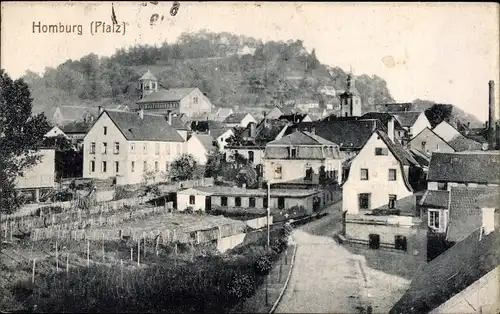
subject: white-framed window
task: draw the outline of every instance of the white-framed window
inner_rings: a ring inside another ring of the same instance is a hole
[[[360,172],[361,178],[361,180],[369,180],[369,174],[368,169],[364,168],[362,168]]]
[[[190,195],[189,198],[189,204],[191,205],[195,205],[195,195]]]
[[[119,154],[120,147],[120,143],[118,142],[114,142],[114,154]]]
[[[89,153],[91,154],[95,154],[96,147],[96,143],[95,142],[91,142],[90,144],[90,148]]]
[[[198,104],[198,97],[196,96],[194,97],[193,98],[193,104]]]
[[[159,143],[155,143],[155,155],[159,155],[160,153],[160,145]]]
[[[428,209],[428,226],[432,228],[439,229],[440,225],[440,215],[439,210]]]
[[[101,172],[105,173],[106,171],[107,173],[107,163],[106,161],[102,161],[101,166]]]
[[[274,170],[274,179],[281,179],[282,177],[282,166],[280,165],[275,165]]]
[[[388,155],[388,148],[375,148],[375,155],[379,156],[382,155]]]
[[[397,199],[397,195],[391,194],[389,194],[389,200],[388,205],[389,209],[395,209],[396,207]]]
[[[389,181],[396,181],[397,169],[389,169],[389,173],[388,178]]]

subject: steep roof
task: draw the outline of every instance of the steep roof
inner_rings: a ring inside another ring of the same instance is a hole
[[[423,112],[413,111],[410,111],[406,112],[393,112],[389,113],[392,114],[399,122],[403,127],[411,127],[422,113]]]
[[[481,207],[495,208],[499,208],[500,200],[498,187],[479,187],[475,188],[465,187],[452,187],[450,194],[450,223],[448,228],[447,237],[447,241],[457,242],[464,239],[475,230],[481,227],[482,223],[482,216]]]
[[[175,128],[168,124],[168,118],[161,115],[144,114],[142,120],[137,112],[130,112],[106,110],[102,114],[106,113],[122,133],[127,140],[140,141],[157,141],[180,142],[184,141]]]
[[[427,177],[428,181],[453,182],[484,183],[491,183],[500,184],[500,174],[498,170],[500,166],[500,155],[498,152],[490,153],[478,153],[474,152],[460,153],[440,153],[436,152],[432,154]]]
[[[368,112],[361,116],[360,119],[374,119],[379,120],[382,125],[387,126],[387,125],[390,120],[394,118],[392,114],[383,112]],[[399,130],[403,129],[401,125],[397,119],[394,119],[394,126],[395,130]]]
[[[289,134],[297,130],[306,130],[310,132],[314,128],[315,130],[315,134],[327,140],[339,145],[341,149],[349,149],[358,150],[362,148],[371,136],[374,130],[378,127],[376,120],[335,120],[331,121],[319,121],[298,123],[288,128],[286,133]]]
[[[195,135],[202,144],[206,150],[210,150],[215,148],[214,144],[213,146],[214,138],[214,137],[208,134],[202,134],[198,133],[193,135],[194,137]]]
[[[498,227],[492,232],[484,237],[479,242],[479,230],[475,231],[462,241],[457,243],[445,252],[418,270],[413,278],[409,288],[402,297],[394,306],[388,314],[407,314],[428,313],[450,299],[457,294],[465,289],[488,273],[496,268],[500,263],[500,237]]]
[[[426,207],[431,208],[448,209],[449,207],[449,202],[450,192],[446,190],[427,190],[420,201],[420,205]]]
[[[438,139],[442,142],[442,144],[449,146],[451,149],[455,150],[455,148],[450,145],[449,142],[448,142],[439,135],[436,133],[431,129],[427,127],[425,127],[425,128],[412,138],[409,143],[411,144],[414,141],[420,141],[420,136],[424,136],[426,133],[431,135]]]
[[[273,145],[329,145],[338,146],[338,145],[323,138],[317,135],[310,133],[306,131],[298,131],[285,136],[280,139],[269,142],[268,145],[272,146]]]
[[[78,122],[74,121],[68,124],[67,124],[61,128],[62,131],[67,134],[82,133],[87,133],[93,125],[90,123]]]
[[[65,120],[78,120],[82,118],[87,113],[97,116],[98,114],[98,108],[87,107],[81,106],[73,106],[70,105],[66,106],[58,106],[59,109],[62,115]]]
[[[157,78],[151,73],[149,69],[148,70],[140,79],[139,77],[139,81],[146,80],[152,80],[157,81]]]
[[[459,151],[476,150],[480,150],[482,147],[482,143],[476,141],[459,134],[449,141],[448,144],[456,151],[461,152]]]
[[[247,113],[240,112],[236,113],[232,113],[231,115],[227,116],[225,120],[222,122],[227,123],[239,123],[249,114]]]
[[[413,106],[413,104],[411,103],[394,103],[390,104],[377,104],[374,106],[383,108],[386,110],[390,112],[396,112],[396,111],[400,112],[410,110]]]
[[[226,132],[227,131],[232,129],[230,128],[216,128],[214,129],[210,129],[210,135],[215,139],[217,138]]]
[[[408,150],[398,143],[391,141],[387,134],[383,131],[379,130],[376,130],[377,134],[382,138],[388,147],[395,157],[399,160],[402,165],[413,166],[420,166],[420,164],[419,164]]]
[[[282,115],[277,119],[281,120],[285,120],[294,123],[302,122],[303,120],[307,115],[308,114],[302,114],[297,113],[293,114]]]
[[[191,130],[189,126],[183,121],[181,117],[177,116],[172,116],[171,125],[173,127],[177,130],[183,130],[187,131]]]
[[[180,101],[197,88],[195,87],[188,88],[179,88],[161,89],[146,96],[138,101],[136,102],[138,103],[161,102],[173,102]]]

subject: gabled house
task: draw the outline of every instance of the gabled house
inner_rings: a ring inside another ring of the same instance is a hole
[[[307,110],[307,113],[311,120],[311,121],[316,120],[320,120],[328,116],[328,113],[326,109],[324,108],[315,108]],[[308,122],[306,121],[298,121],[301,122]]]
[[[423,153],[427,154],[431,154],[435,152],[452,153],[456,151],[448,142],[437,134],[432,130],[426,127],[419,133],[409,141],[408,145],[410,148],[418,150]]]
[[[62,136],[63,137],[68,138],[68,136],[57,126],[53,126],[44,136],[45,138],[56,137]]]
[[[265,114],[264,119],[267,120],[273,120],[278,119],[282,116],[285,115],[289,115],[294,113],[287,107],[273,107],[269,112]]]
[[[79,106],[69,106],[60,106],[56,107],[52,115],[51,121],[56,125],[62,126],[72,122],[78,122],[91,123],[97,118],[98,112],[98,108]]]
[[[32,192],[34,202],[39,202],[40,193],[48,190],[52,190],[56,187],[55,178],[55,150],[51,149],[43,148],[35,152],[29,152],[29,156],[38,156],[39,160],[35,165],[23,171],[22,175],[19,175],[14,178],[15,191]]]
[[[426,128],[426,127],[430,129],[431,125],[426,116],[424,112],[416,111],[405,111],[403,112],[390,112],[399,122],[402,127],[407,131],[407,135],[408,139],[412,138]]]
[[[156,181],[169,173],[169,166],[171,162],[185,151],[183,138],[172,125],[172,115],[167,116],[147,114],[143,111],[133,112],[104,110],[84,137],[84,155],[83,176],[87,178],[102,179],[116,178],[116,183],[120,185],[125,184],[137,184],[143,181],[145,173],[153,173]]]
[[[498,225],[495,225],[491,219],[491,210],[485,209],[482,218],[482,227],[478,228],[464,239],[453,246],[445,252],[416,271],[409,288],[397,303],[390,310],[389,314],[446,313],[498,313],[500,309],[499,293],[500,269],[500,237]]]
[[[448,142],[449,145],[454,148],[456,152],[470,151],[474,151],[483,150],[485,147],[485,143],[482,143],[469,138],[460,134],[458,135]]]
[[[295,113],[287,115],[282,115],[277,119],[287,121],[291,123],[310,122],[312,122],[313,121],[310,116],[306,113],[302,114],[298,113]]]
[[[186,143],[187,149],[186,149],[188,154],[191,154],[200,165],[205,165],[208,159],[208,155],[211,151],[215,151],[217,148],[214,144],[214,137],[209,134],[193,133]]]
[[[375,106],[378,112],[405,112],[412,111],[413,105],[412,103],[393,103],[389,104],[376,104]]]
[[[310,132],[302,131],[298,131],[281,138],[267,143],[264,155],[264,178],[267,182],[274,183],[279,183],[298,180],[312,181],[314,174],[318,174],[322,168],[325,172],[325,178],[330,178],[340,183],[342,162],[338,145]]]
[[[222,122],[227,126],[225,127],[247,127],[249,123],[257,123],[257,122],[250,113],[234,113],[230,115]]]
[[[387,134],[394,133],[394,139],[401,144],[406,137],[406,131],[401,125],[398,120],[394,118],[394,116],[388,113],[384,112],[369,112],[364,114],[359,118],[362,120],[372,120],[374,119],[380,121],[381,126],[386,126],[385,130]],[[394,130],[388,130],[392,128]],[[393,123],[393,125],[390,124]]]
[[[219,108],[210,116],[210,120],[219,121],[223,121],[229,116],[234,113],[233,109],[231,108]]]
[[[356,156],[349,161],[349,167],[346,180],[343,184],[343,210],[349,214],[357,215],[361,212],[368,212],[388,204],[389,209],[395,208],[399,200],[412,195],[417,187],[422,175],[422,169],[420,165],[406,149],[392,140],[385,132],[375,129]]]
[[[443,120],[443,121],[434,127],[433,132],[439,136],[443,139],[448,142],[452,140],[454,138],[461,135],[461,133],[454,127],[449,123],[447,121]]]
[[[90,129],[92,125],[92,123],[79,122],[75,121],[74,121],[62,127],[62,130],[67,136],[71,141],[71,143],[78,149],[76,150],[81,150],[83,147],[83,140],[85,136]]]
[[[212,136],[214,138],[218,148],[220,152],[226,152],[227,141],[230,137],[234,136],[234,132],[232,128],[222,128],[218,129],[212,129],[208,130],[208,134]]]

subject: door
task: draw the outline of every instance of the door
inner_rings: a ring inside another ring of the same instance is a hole
[[[211,196],[206,196],[205,199],[205,209],[206,211],[210,211],[211,209]]]
[[[278,197],[278,208],[280,209],[284,209],[285,207],[285,198],[283,197]]]
[[[380,236],[377,234],[370,234],[369,237],[369,245],[370,249],[379,249],[380,245]]]
[[[315,212],[320,210],[321,206],[321,200],[318,196],[314,196],[313,199],[313,211]]]

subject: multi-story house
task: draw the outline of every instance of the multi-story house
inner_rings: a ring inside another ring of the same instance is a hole
[[[234,113],[230,115],[222,122],[228,127],[241,127],[245,128],[251,123],[258,123],[255,119],[251,114],[247,113]]]
[[[169,172],[169,164],[177,157],[185,151],[184,140],[171,124],[171,115],[167,116],[147,114],[143,111],[131,112],[104,110],[84,138],[84,155],[83,176],[87,178],[103,179],[116,178],[118,184],[136,184],[142,181],[146,172],[153,172],[157,179]]]
[[[385,132],[379,130],[375,130],[356,156],[349,161],[350,164],[346,180],[343,185],[343,210],[349,214],[358,214],[363,211],[370,211],[385,206],[393,210],[397,205],[398,200],[411,196],[414,192],[414,187],[420,178],[421,172],[420,164],[413,158],[412,154],[398,144],[393,142],[393,137],[389,137]]]
[[[47,149],[45,148],[35,152],[30,152],[30,156],[39,156],[39,161],[34,165],[24,170],[22,174],[16,177],[14,182],[16,191],[31,192],[33,196],[33,200],[37,202],[39,201],[40,193],[47,190],[51,190],[55,188],[55,149]]]
[[[274,183],[280,183],[303,179],[313,181],[313,176],[318,175],[322,167],[325,172],[325,176],[340,182],[341,178],[342,161],[338,145],[323,138],[315,134],[304,131],[298,131],[274,141],[269,142],[266,146],[264,156],[264,178],[267,182]]]
[[[193,133],[186,143],[187,151],[188,154],[191,154],[200,165],[204,165],[207,163],[208,157],[211,151],[215,151],[217,148],[214,144],[214,138],[209,134],[197,133]]]
[[[202,117],[205,119],[209,116],[212,110],[212,105],[210,101],[197,87],[183,88],[163,88],[154,75],[148,70],[139,80],[140,84],[140,88],[142,92],[141,97],[137,102],[137,111],[142,109],[146,112],[160,114],[166,114],[169,112],[180,114],[184,114],[191,119],[196,119]]]
[[[60,106],[56,107],[53,113],[51,119],[54,124],[59,126],[63,126],[69,123],[77,121],[77,122],[92,123],[98,115],[98,108],[81,106],[68,105],[66,106]]]
[[[413,138],[409,141],[408,145],[410,148],[418,150],[423,153],[430,154],[437,152],[452,153],[456,150],[444,139],[437,134],[432,130],[428,128],[425,128]]]
[[[407,136],[408,140],[412,138],[426,128],[432,128],[431,125],[423,111],[405,111],[403,112],[391,112],[391,114],[397,119],[400,124],[407,132]]]

